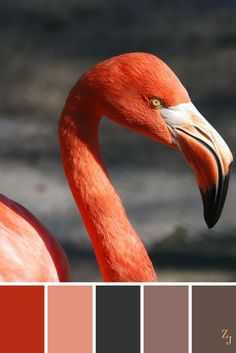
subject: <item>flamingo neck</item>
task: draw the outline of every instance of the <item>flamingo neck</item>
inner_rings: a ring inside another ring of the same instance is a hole
[[[120,200],[110,181],[106,170],[101,160],[100,156],[98,138],[98,130],[100,118],[93,118],[84,114],[79,114],[74,110],[64,109],[59,125],[59,134],[61,149],[62,160],[67,178],[73,195],[91,239],[102,276],[105,281],[140,282],[156,281],[156,275],[151,262],[143,245],[130,223]]]

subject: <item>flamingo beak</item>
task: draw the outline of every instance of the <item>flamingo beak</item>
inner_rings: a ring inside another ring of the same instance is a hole
[[[184,103],[167,109],[162,109],[161,114],[165,119],[172,134],[174,144],[182,152],[195,174],[201,194],[204,208],[204,217],[207,225],[210,229],[216,224],[221,214],[224,204],[228,189],[230,166],[233,160],[233,157],[229,148],[223,139],[217,132],[198,111],[192,103]]]

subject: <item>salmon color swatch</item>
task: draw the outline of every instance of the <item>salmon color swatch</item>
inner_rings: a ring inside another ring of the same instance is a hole
[[[180,286],[146,286],[144,290],[144,352],[147,353],[188,353],[188,288]]]
[[[49,286],[48,291],[48,353],[92,353],[92,286]]]
[[[14,353],[18,352],[31,353],[44,353],[44,287],[40,286],[0,286],[0,352],[5,353]]]

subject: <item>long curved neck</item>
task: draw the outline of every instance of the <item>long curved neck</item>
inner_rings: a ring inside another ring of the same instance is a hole
[[[98,263],[104,280],[107,281],[138,282],[147,281],[156,281],[156,275],[151,262],[142,243],[128,220],[120,199],[113,187],[100,157],[98,138],[98,130],[100,117],[91,117],[84,113],[78,113],[78,110],[64,108],[64,110],[59,124],[59,134],[61,149],[61,154],[66,176],[75,200],[78,206],[92,242]]]

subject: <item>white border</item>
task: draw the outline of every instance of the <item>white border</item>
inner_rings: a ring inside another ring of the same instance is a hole
[[[149,286],[236,286],[236,282],[0,282],[0,286],[142,286],[140,285]]]
[[[48,353],[48,287],[45,283],[44,288],[44,353]]]
[[[192,285],[188,285],[188,353],[192,353]]]
[[[144,353],[144,286],[142,283],[140,286],[140,353]]]
[[[92,287],[92,353],[96,353],[96,287],[94,284]]]

